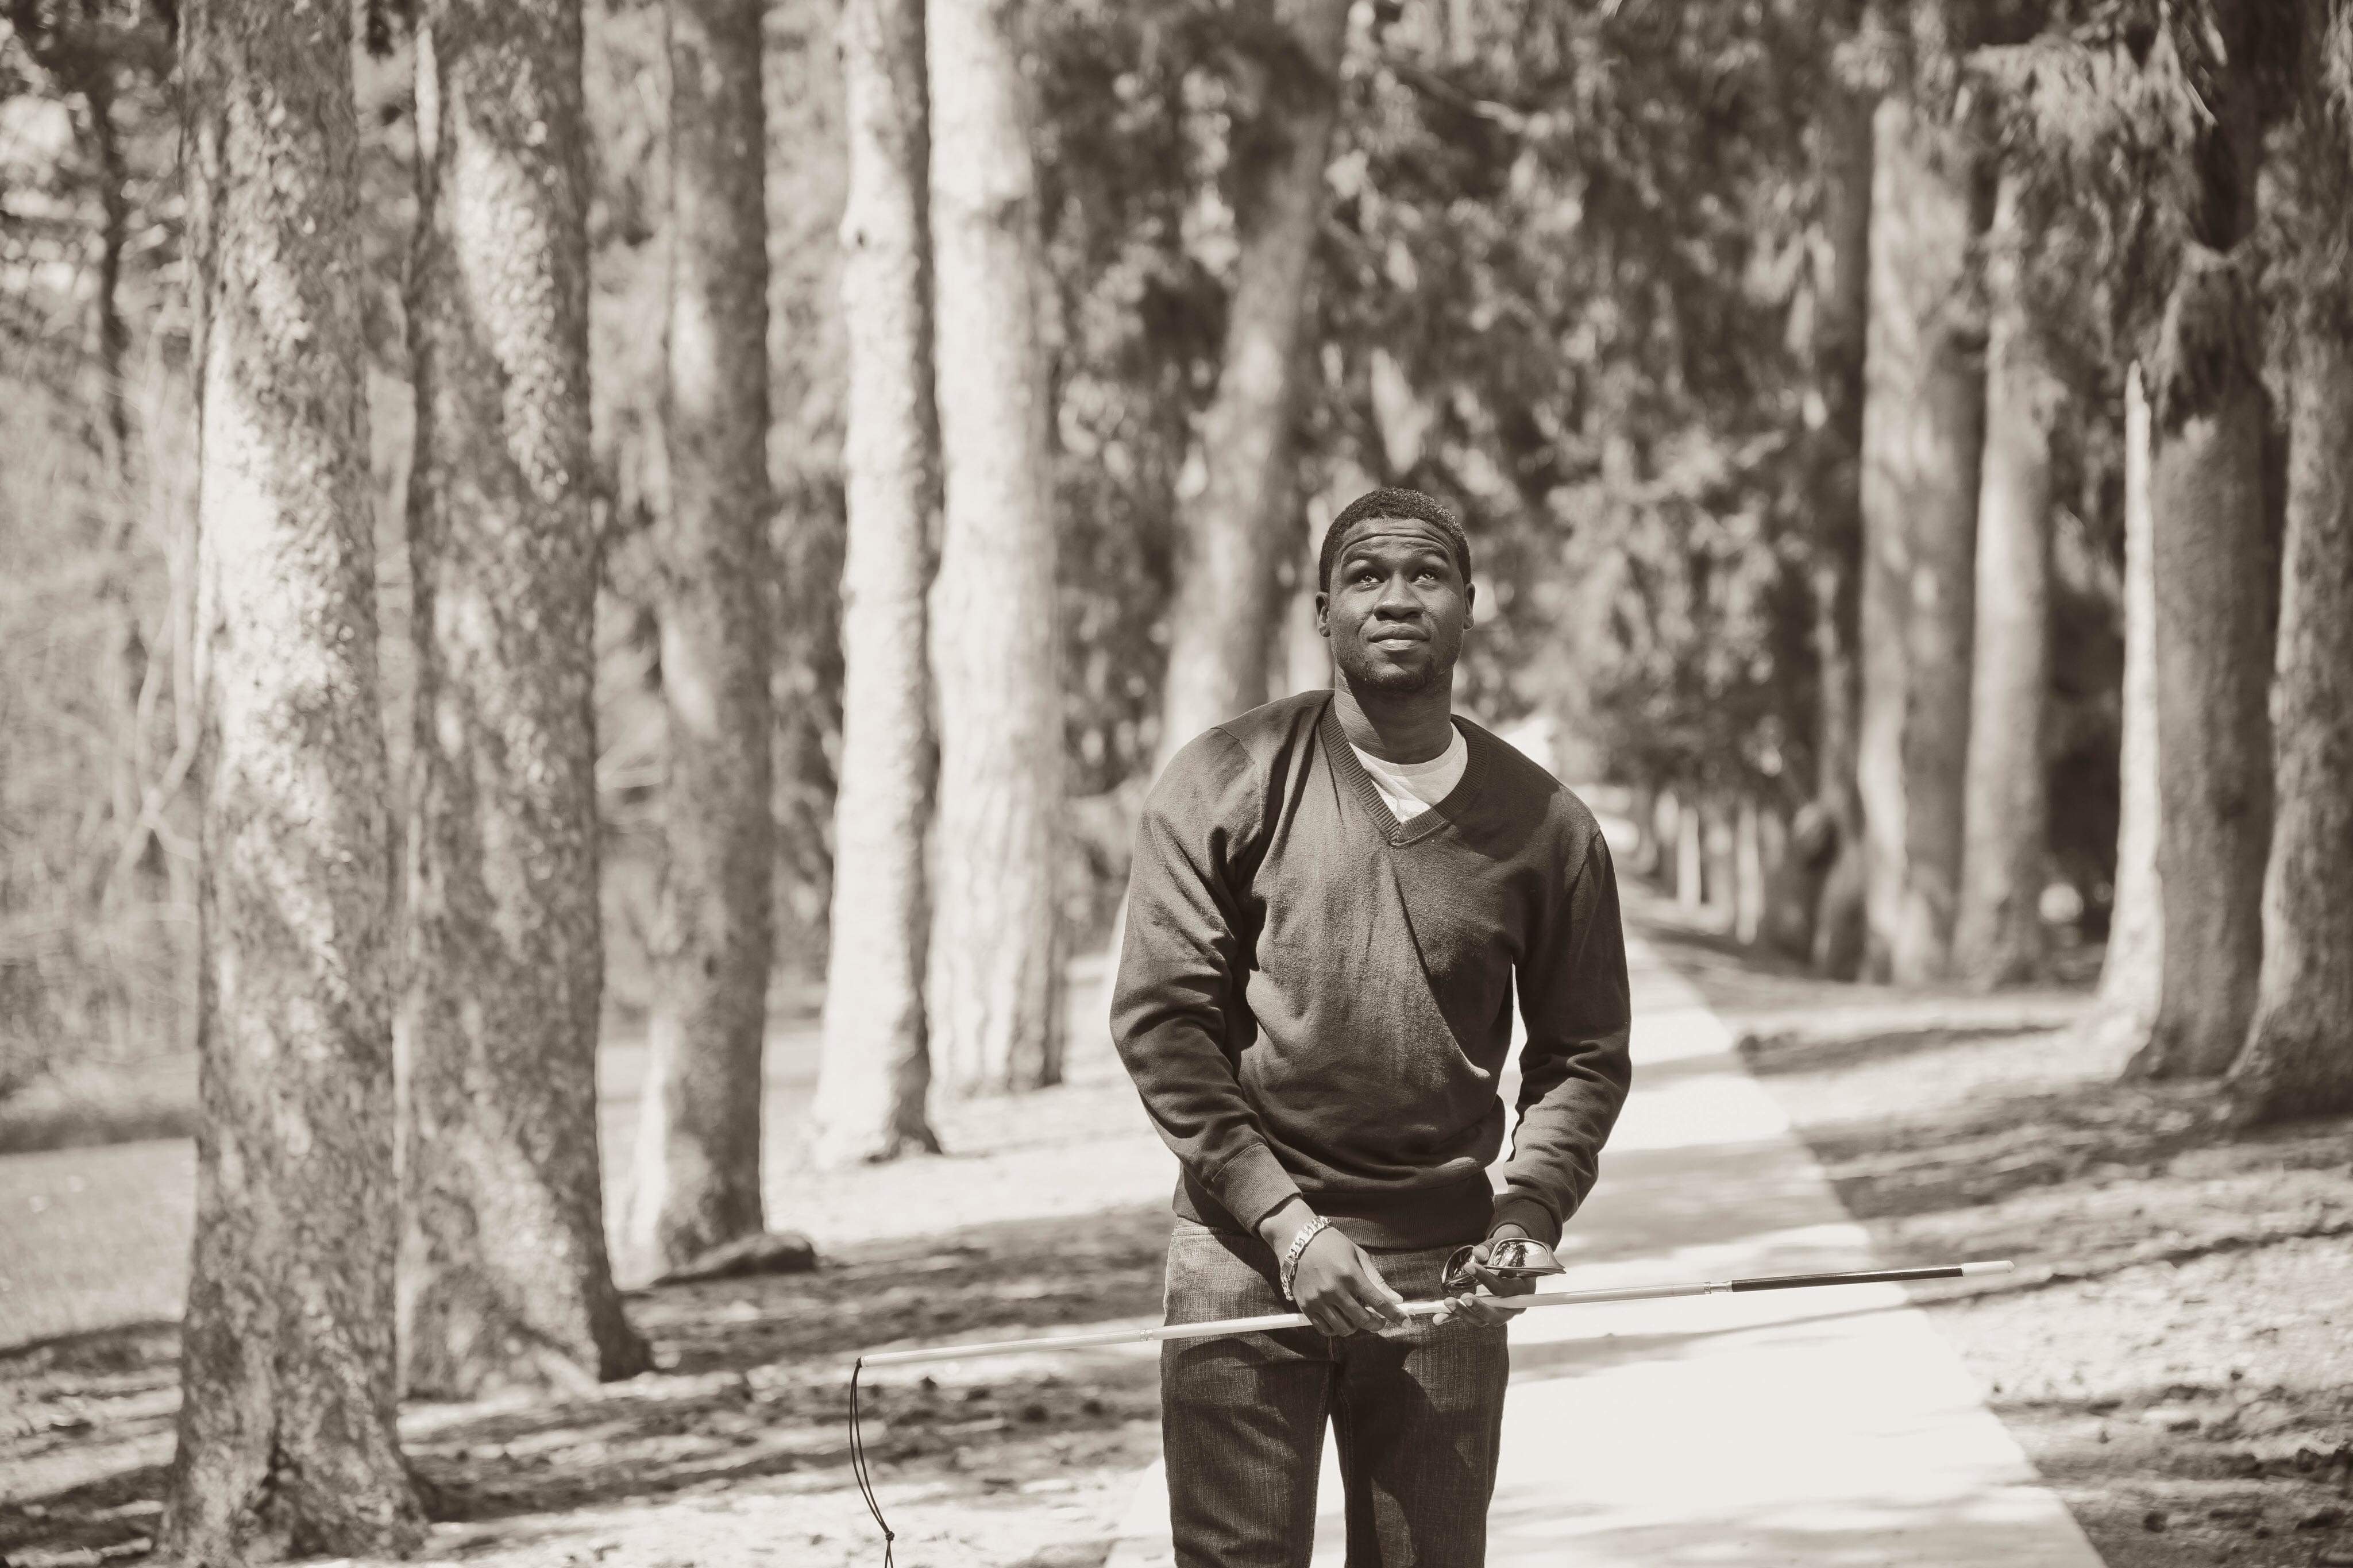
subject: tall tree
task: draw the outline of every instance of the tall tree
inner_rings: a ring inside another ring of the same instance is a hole
[[[1824,73],[1807,143],[1819,213],[1815,243],[1808,369],[1815,395],[1808,408],[1807,499],[1813,529],[1810,563],[1812,648],[1818,670],[1817,802],[1835,833],[1835,849],[1810,912],[1811,961],[1819,973],[1851,979],[1861,960],[1864,871],[1862,808],[1857,794],[1860,670],[1857,648],[1862,544],[1860,468],[1870,289],[1869,247],[1873,173],[1873,96],[1832,68]],[[1835,6],[1827,42],[1834,50],[1859,21],[1859,4]]]
[[[1985,404],[1980,322],[1971,304],[1970,254],[1982,216],[1971,131],[1926,98],[1916,79],[1883,97],[1874,112],[1870,251],[1871,278],[1860,496],[1865,544],[1861,613],[1862,663],[1857,765],[1866,842],[1867,968],[1873,977],[1916,984],[1946,973],[1957,906],[1962,841],[1962,784],[1968,735],[1975,541]]]
[[[2263,132],[2254,6],[2217,6],[2213,37],[2221,46],[2201,85],[2206,107],[2184,171],[2187,238],[2164,310],[2153,362],[2151,501],[2161,820],[2158,851],[2163,898],[2163,979],[2151,1036],[2127,1067],[2133,1076],[2162,1079],[2221,1075],[2244,1045],[2261,967],[2263,882],[2272,816],[2269,717],[2271,552],[2264,534],[2264,444],[2269,408],[2261,376],[2261,321],[2250,269]]]
[[[1988,326],[1985,429],[1978,507],[1971,705],[1966,770],[1962,876],[1954,934],[1953,968],[1975,984],[1991,986],[2031,978],[2044,959],[2040,896],[2047,871],[2048,775],[2043,742],[2050,670],[2052,436],[2061,389],[2044,348],[2029,283],[2033,225],[2025,210],[2026,177],[2014,159],[2002,172],[1985,259]]]
[[[1020,69],[1019,8],[1009,0],[930,0],[927,11],[928,77],[932,114],[931,212],[935,272],[936,380],[944,491],[941,553],[930,605],[940,722],[936,907],[930,942],[928,993],[935,1068],[957,1091],[1037,1087],[1060,1080],[1065,1024],[1058,885],[1062,868],[1063,750],[1048,438],[1050,412],[1039,328],[1042,292],[1028,89]]]
[[[7,0],[6,15],[17,42],[61,91],[80,98],[86,116],[76,133],[86,137],[94,163],[100,216],[94,304],[97,320],[97,355],[104,426],[113,445],[112,459],[120,464],[132,432],[123,383],[130,332],[121,300],[122,276],[131,223],[131,176],[118,103],[127,68],[144,66],[163,75],[169,52],[140,10],[89,0]]]
[[[2353,1109],[2353,458],[2346,445],[2353,426],[2353,287],[2343,271],[2353,228],[2353,8],[2343,0],[2304,0],[2296,114],[2288,174],[2295,185],[2289,218],[2301,262],[2292,363],[2290,459],[2275,685],[2277,804],[2263,897],[2263,952],[2253,1021],[2244,1051],[2230,1072],[2241,1114],[2265,1121]]]
[[[390,975],[393,849],[375,616],[350,8],[339,0],[187,0],[180,19],[201,430],[198,531],[202,817],[199,1137],[195,1243],[183,1335],[182,1396],[163,1547],[182,1563],[239,1563],[296,1554],[406,1555],[423,1542],[422,1514],[397,1447],[394,1278],[396,1242]]]
[[[669,754],[661,809],[663,848],[652,943],[654,987],[628,1233],[636,1264],[658,1272],[765,1227],[761,1186],[763,1055],[773,939],[775,830],[772,783],[767,327],[761,0],[670,0],[666,16],[670,80],[670,229],[665,419],[670,499],[659,531],[659,670]]]
[[[591,526],[581,18],[577,0],[430,0],[417,38],[419,223],[409,282],[417,416],[410,518],[417,691],[409,847],[409,978],[402,1018],[409,1063],[408,1234],[402,1286],[406,1375],[413,1392],[468,1397],[500,1386],[565,1386],[641,1371],[648,1352],[623,1316],[607,1256],[596,1119],[596,1054],[601,982],[592,636],[597,553]]]
[[[2096,1003],[2084,1026],[2089,1037],[2122,1055],[2144,1043],[2156,1016],[2163,973],[2162,891],[2157,859],[2160,814],[2155,655],[2155,587],[2149,503],[2150,416],[2138,363],[2129,368],[2126,383],[2123,592],[2124,650],[2119,776],[2119,822],[2110,925]]]
[[[1326,170],[1338,105],[1337,74],[1347,27],[1349,0],[1260,0],[1267,10],[1259,48],[1250,51],[1242,73],[1253,114],[1237,127],[1227,167],[1227,195],[1234,214],[1238,247],[1218,389],[1199,426],[1205,483],[1182,507],[1159,743],[1162,763],[1202,731],[1266,700],[1281,607],[1275,568],[1296,538],[1293,440],[1294,388],[1315,243],[1327,201]]]
[[[924,599],[937,481],[926,216],[929,147],[923,0],[846,0],[840,27],[849,139],[849,190],[844,225],[843,310],[850,335],[845,447],[848,531],[842,580],[843,721],[835,824],[835,873],[815,1143],[819,1163],[835,1165],[938,1149],[925,1110],[931,1074],[923,988],[928,917],[923,858],[934,761],[929,726]]]

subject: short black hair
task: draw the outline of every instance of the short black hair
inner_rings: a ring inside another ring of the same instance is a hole
[[[1409,489],[1383,487],[1369,491],[1349,503],[1334,518],[1323,539],[1319,554],[1318,590],[1328,592],[1330,577],[1346,533],[1355,524],[1368,520],[1417,520],[1436,527],[1449,541],[1451,553],[1466,584],[1472,576],[1471,552],[1465,531],[1455,514],[1440,501],[1425,493]]]

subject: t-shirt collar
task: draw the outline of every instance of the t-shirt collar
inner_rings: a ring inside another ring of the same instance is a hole
[[[1451,793],[1405,822],[1398,822],[1375,781],[1358,759],[1337,718],[1336,698],[1326,698],[1317,726],[1327,757],[1337,776],[1345,782],[1388,844],[1400,846],[1417,841],[1454,821],[1463,805],[1474,795],[1484,775],[1479,727],[1458,716],[1449,720],[1469,750],[1463,773]]]

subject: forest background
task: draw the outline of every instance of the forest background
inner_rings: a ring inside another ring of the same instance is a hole
[[[287,1159],[269,1107],[334,1118],[388,1155],[317,1201],[368,1213],[400,1129],[403,1385],[444,1394],[631,1375],[646,1357],[613,1292],[590,1124],[597,1036],[644,1032],[652,1064],[619,1248],[640,1278],[762,1237],[762,1159],[843,1165],[935,1147],[931,1099],[1044,1088],[1062,1076],[1064,961],[1115,937],[1129,827],[1157,765],[1223,713],[1329,681],[1309,604],[1322,522],[1370,484],[1410,484],[1461,506],[1477,544],[1479,618],[1456,692],[1469,713],[1548,732],[1555,763],[1641,826],[1628,865],[1729,912],[1733,935],[1835,978],[1989,986],[2103,974],[2088,1024],[2135,1079],[2214,1080],[2234,1122],[2295,1119],[2353,1103],[2353,617],[2344,427],[2353,409],[2345,222],[2353,27],[2344,5],[2002,1],[1862,5],[1171,0],[1158,5],[365,4],[311,32],[239,5],[13,0],[0,43],[0,1121],[13,1145],[188,1126],[187,1066],[205,1047],[207,1149]],[[303,386],[366,450],[320,449],[366,511],[311,515],[366,588],[235,573],[250,510],[206,521],[197,383],[224,364]],[[356,816],[249,861],[206,856],[285,757],[206,681],[292,679],[313,630],[242,623],[322,592],[367,650],[330,759]],[[323,328],[273,297],[243,317],[245,195],[270,189],[339,214],[310,279],[339,280]],[[303,933],[255,921],[293,887],[360,902],[329,945],[397,1016],[302,1034]],[[775,1010],[824,1016],[825,1068],[806,1145],[763,1151],[756,1089],[763,1030]],[[378,1453],[310,1538],[397,1542],[416,1514]],[[284,1242],[200,1207],[195,1300],[222,1305]],[[325,1037],[358,1052],[364,1092],[256,1075],[271,1050]],[[244,1526],[196,1462],[179,1492],[182,1546]],[[393,1270],[374,1255],[301,1259],[375,1289]],[[285,121],[301,67],[324,84],[323,118]],[[206,1356],[192,1307],[190,1387],[245,1374]],[[303,173],[272,187],[236,161],[258,145]]]
[[[1819,679],[1809,590],[1821,546],[1808,472],[1822,410],[1812,331],[1830,259],[1812,117],[1841,37],[1804,7],[1607,7],[1532,53],[1506,46],[1526,21],[1462,1],[1373,10],[1347,54],[1298,372],[1295,453],[1281,475],[1293,542],[1273,552],[1286,605],[1272,626],[1274,690],[1328,683],[1298,587],[1323,517],[1372,482],[1415,483],[1461,505],[1477,538],[1483,626],[1465,654],[1463,703],[1498,723],[1545,713],[1570,745],[1566,771],[1705,802],[1722,844],[1742,798],[1785,819],[1813,795]],[[195,489],[181,195],[167,44],[125,23],[97,99],[36,57],[22,18],[5,44],[6,445],[5,940],[5,1084],[86,1058],[129,1065],[192,1045],[195,960],[185,679],[173,589]],[[1101,937],[1123,885],[1125,829],[1155,757],[1181,499],[1204,483],[1195,425],[1215,392],[1236,244],[1229,165],[1282,91],[1229,6],[1052,6],[1029,19],[1052,389],[1058,611],[1073,844],[1062,901],[1073,930]],[[841,679],[839,627],[846,355],[837,243],[848,174],[831,5],[780,4],[765,18],[776,655],[778,982],[789,988],[823,978]],[[591,6],[587,49],[598,607],[599,769],[614,1005],[642,1010],[650,858],[641,830],[664,775],[648,538],[664,488],[659,396],[667,163],[661,5]],[[2079,895],[2082,931],[2096,940],[2113,897],[2122,645],[2124,369],[2114,268],[2083,265],[2084,237],[2053,226],[2036,248],[2068,398],[2051,426],[2054,580],[2048,732],[2053,877]],[[410,60],[400,42],[360,60],[367,348],[387,730],[397,764],[407,733],[406,494],[412,422],[402,274],[415,219]]]

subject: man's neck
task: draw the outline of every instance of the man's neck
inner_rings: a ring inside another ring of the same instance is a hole
[[[1451,720],[1451,679],[1424,692],[1394,695],[1372,691],[1359,693],[1335,670],[1335,712],[1347,740],[1354,745],[1385,761],[1405,763],[1428,762],[1444,753],[1456,734]]]

